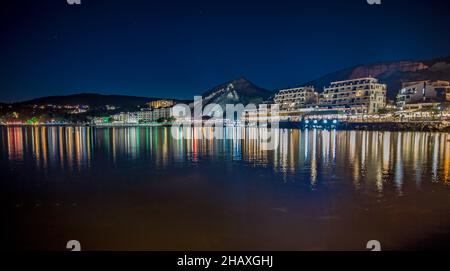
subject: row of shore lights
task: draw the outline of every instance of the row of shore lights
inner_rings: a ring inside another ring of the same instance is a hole
[[[339,122],[336,120],[323,120],[322,123],[323,124],[327,125],[331,123],[332,124],[336,124]],[[317,120],[305,120],[305,124],[310,125],[308,124],[312,124],[316,125],[319,124],[319,121]]]

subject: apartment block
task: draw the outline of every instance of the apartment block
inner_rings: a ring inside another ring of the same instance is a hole
[[[446,81],[434,81],[426,80],[428,81],[423,81],[407,82],[403,83],[402,88],[397,95],[397,99],[396,103],[399,108],[403,108],[409,104],[416,103],[439,102],[450,101],[450,82]]]
[[[274,102],[280,106],[280,110],[289,111],[314,106],[316,106],[318,102],[318,94],[313,87],[307,86],[308,87],[303,87],[284,89],[278,91],[274,98]]]
[[[322,107],[327,107],[331,109],[341,109],[343,108],[348,109],[349,113],[364,113],[368,114],[377,113],[378,111],[386,106],[386,99],[387,85],[379,83],[378,79],[370,77],[366,78],[360,78],[351,80],[332,82],[329,87],[324,87],[324,91],[319,98],[319,105]]]
[[[138,122],[138,118],[137,113],[133,112],[132,113],[126,112],[122,112],[111,116],[112,121],[116,123],[127,124],[137,124]]]
[[[170,107],[163,107],[165,108],[161,108],[152,110],[152,115],[153,121],[157,121],[157,120],[162,118],[167,119],[171,117],[172,115],[172,108]]]

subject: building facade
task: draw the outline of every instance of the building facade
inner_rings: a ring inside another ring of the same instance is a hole
[[[278,91],[274,98],[274,102],[280,106],[280,110],[290,111],[298,109],[305,108],[317,105],[318,101],[318,94],[313,87],[308,86],[306,87],[300,87],[296,88],[284,89]]]
[[[148,123],[153,122],[153,111],[148,109],[142,109],[142,110],[136,113],[137,114],[137,118],[140,123]]]
[[[138,112],[132,113],[129,114],[136,114],[136,117],[139,123],[149,123],[156,122],[163,119],[166,120],[172,117],[172,108],[170,107],[164,107],[166,108],[161,108],[150,110],[142,110]]]
[[[175,102],[172,100],[157,100],[155,101],[149,102],[147,105],[152,108],[155,109],[170,107],[174,106]]]
[[[386,99],[387,85],[379,83],[378,79],[370,77],[365,78],[342,81],[332,82],[330,86],[325,88],[323,93],[319,96],[319,105],[322,107],[333,109],[347,108],[349,112],[354,114],[363,113],[368,114],[377,113],[378,111],[386,106]]]
[[[111,116],[111,118],[112,122],[120,124],[137,124],[138,122],[138,117],[136,112],[122,112]]]
[[[161,119],[170,119],[168,118],[172,117],[172,107],[163,107],[165,108],[161,108],[152,110],[152,117],[154,122],[155,122]]]
[[[396,103],[398,107],[403,109],[406,105],[414,103],[441,102],[450,101],[450,82],[446,81],[416,81],[414,82],[407,82],[403,83],[402,88],[397,95],[397,99]]]

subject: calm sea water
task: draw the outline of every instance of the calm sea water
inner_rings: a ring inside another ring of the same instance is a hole
[[[250,133],[258,132],[257,128],[227,128],[223,140],[172,139],[169,128],[13,127],[1,127],[0,146],[1,193],[3,214],[2,246],[13,249],[64,250],[67,240],[79,240],[85,250],[364,250],[368,240],[379,240],[385,250],[448,248],[450,240],[450,146],[446,133],[298,130],[277,130],[280,144],[274,151],[264,151],[258,142],[249,138]]]

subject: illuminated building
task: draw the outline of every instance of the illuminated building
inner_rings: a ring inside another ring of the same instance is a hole
[[[152,110],[152,115],[153,121],[158,121],[158,120],[163,118],[166,119],[170,118],[172,115],[172,108],[170,107],[163,107],[165,108],[161,108]]]
[[[113,115],[112,118],[112,119],[115,123],[126,124],[134,124],[138,123],[138,118],[136,113],[134,112],[129,113],[125,112],[121,112],[121,113]]]
[[[153,122],[153,111],[151,110],[146,109],[142,109],[142,110],[136,113],[137,114],[137,118],[139,122],[146,123]]]
[[[318,102],[318,94],[313,87],[300,87],[296,88],[284,89],[278,91],[274,98],[274,102],[280,106],[280,110],[288,110],[288,111],[312,106],[316,106]]]
[[[159,108],[151,110],[145,110],[145,109],[138,112],[132,113],[135,114],[138,121],[138,122],[143,123],[147,123],[156,122],[160,119],[167,119],[171,117],[172,115],[172,108],[170,107],[162,107],[164,108]]]
[[[347,108],[352,113],[377,113],[378,111],[386,106],[386,98],[387,86],[384,84],[380,84],[377,79],[370,77],[362,78],[350,80],[333,82],[329,87],[324,88],[324,92],[320,94],[319,103],[321,107],[327,107],[331,109]]]
[[[150,102],[147,105],[152,108],[155,109],[171,107],[175,104],[173,100],[158,100]]]
[[[397,96],[397,106],[403,109],[407,104],[418,103],[423,103],[433,101],[450,101],[450,82],[446,81],[417,81],[415,82],[407,82],[403,83],[402,88],[399,92]]]
[[[142,123],[146,123],[155,122],[159,120],[160,119],[167,119],[171,117],[172,115],[172,108],[170,107],[161,107],[163,108],[159,108],[151,110],[142,110],[138,112],[135,112],[137,120]]]
[[[98,117],[92,118],[91,122],[95,125],[99,125],[130,124],[149,123],[156,122],[162,119],[166,120],[172,117],[172,108],[168,107],[169,108],[161,108],[152,110],[148,109],[144,109],[140,111],[136,112],[123,112],[113,115],[109,117]]]

